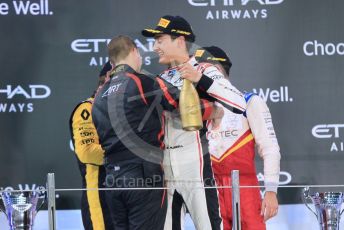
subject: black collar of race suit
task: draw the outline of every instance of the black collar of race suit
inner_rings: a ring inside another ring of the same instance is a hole
[[[111,73],[111,78],[115,75],[116,75],[121,72],[125,72],[134,73],[135,75],[136,71],[128,65],[126,64],[121,64],[116,66],[115,66],[114,70]]]

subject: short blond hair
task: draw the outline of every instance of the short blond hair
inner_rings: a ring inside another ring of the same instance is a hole
[[[114,64],[119,62],[126,58],[132,50],[133,49],[137,49],[137,47],[135,43],[130,37],[122,35],[120,35],[118,36],[113,38],[108,45],[108,53],[111,63],[113,63]]]

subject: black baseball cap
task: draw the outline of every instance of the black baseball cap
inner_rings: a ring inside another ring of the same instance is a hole
[[[99,77],[106,75],[108,71],[110,71],[112,69],[112,65],[111,65],[110,61],[109,61],[105,63],[101,70],[99,74]]]
[[[166,34],[178,36],[184,36],[187,41],[194,42],[195,40],[195,36],[192,30],[192,28],[190,24],[182,17],[178,16],[164,15],[166,16],[161,17],[154,30],[150,28],[142,30],[142,35],[146,37],[154,37],[155,35],[162,34]]]
[[[216,46],[211,46],[209,47],[204,47],[200,48],[195,51],[195,57],[198,62],[207,62],[217,64],[221,64],[222,66],[225,70],[228,75],[231,67],[232,67],[232,63],[225,51],[224,51],[220,48]]]

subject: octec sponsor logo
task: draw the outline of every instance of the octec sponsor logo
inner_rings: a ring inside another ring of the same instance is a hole
[[[268,9],[264,7],[282,4],[284,0],[220,0],[222,1],[214,0],[188,0],[189,4],[195,7],[202,7],[207,10],[205,18],[208,20],[212,20],[241,19],[260,19],[258,18],[264,19],[268,17]]]
[[[25,87],[19,85],[15,86],[11,85],[7,85],[0,88],[0,99],[2,99],[2,102],[0,102],[0,113],[11,112],[34,112],[34,106],[33,102],[26,102],[29,100],[45,99],[49,97],[51,93],[51,91],[49,87],[45,85],[29,85]]]
[[[253,92],[257,94],[262,98],[263,98],[265,102],[270,102],[274,103],[281,102],[293,102],[293,98],[289,96],[289,90],[288,86],[282,86],[278,89],[273,89],[267,88],[265,89],[261,88],[255,89],[257,88],[252,89]]]
[[[71,49],[76,53],[87,54],[91,54],[89,61],[89,66],[102,66],[108,61],[108,57],[106,56],[99,55],[99,53],[103,54],[107,54],[107,46],[111,39],[105,39],[85,38],[76,39],[71,42]],[[151,56],[148,55],[153,52],[153,47],[155,39],[153,38],[148,38],[143,40],[137,39],[133,39],[139,49],[143,54],[143,65],[151,65]]]
[[[211,139],[216,139],[220,137],[223,138],[233,137],[237,137],[238,135],[238,130],[236,129],[232,129],[234,130],[226,130],[218,132],[211,132],[208,134],[208,138]]]
[[[343,136],[343,132],[344,124],[319,124],[317,125],[316,125],[312,128],[311,132],[314,137],[318,139],[328,139],[332,140],[331,146],[330,147],[330,151],[333,152],[344,152],[344,142],[340,141],[342,136]]]
[[[303,51],[306,56],[327,56],[340,55],[344,55],[344,44],[343,42],[339,43],[323,43],[319,42],[316,40],[312,41],[306,41],[303,46]]]

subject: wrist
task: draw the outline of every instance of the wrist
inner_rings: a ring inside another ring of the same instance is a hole
[[[277,193],[273,191],[266,191],[264,195],[265,196],[271,196],[272,195],[277,196]]]
[[[197,74],[195,79],[195,83],[198,83],[200,80],[202,76],[202,73],[197,71]]]
[[[210,78],[205,75],[202,75],[202,73],[198,82],[197,87],[203,90],[203,91],[207,91],[211,86],[213,84],[214,80]]]
[[[265,181],[264,184],[266,193],[267,192],[275,192],[277,194],[278,187],[278,183],[274,182],[269,182]]]

